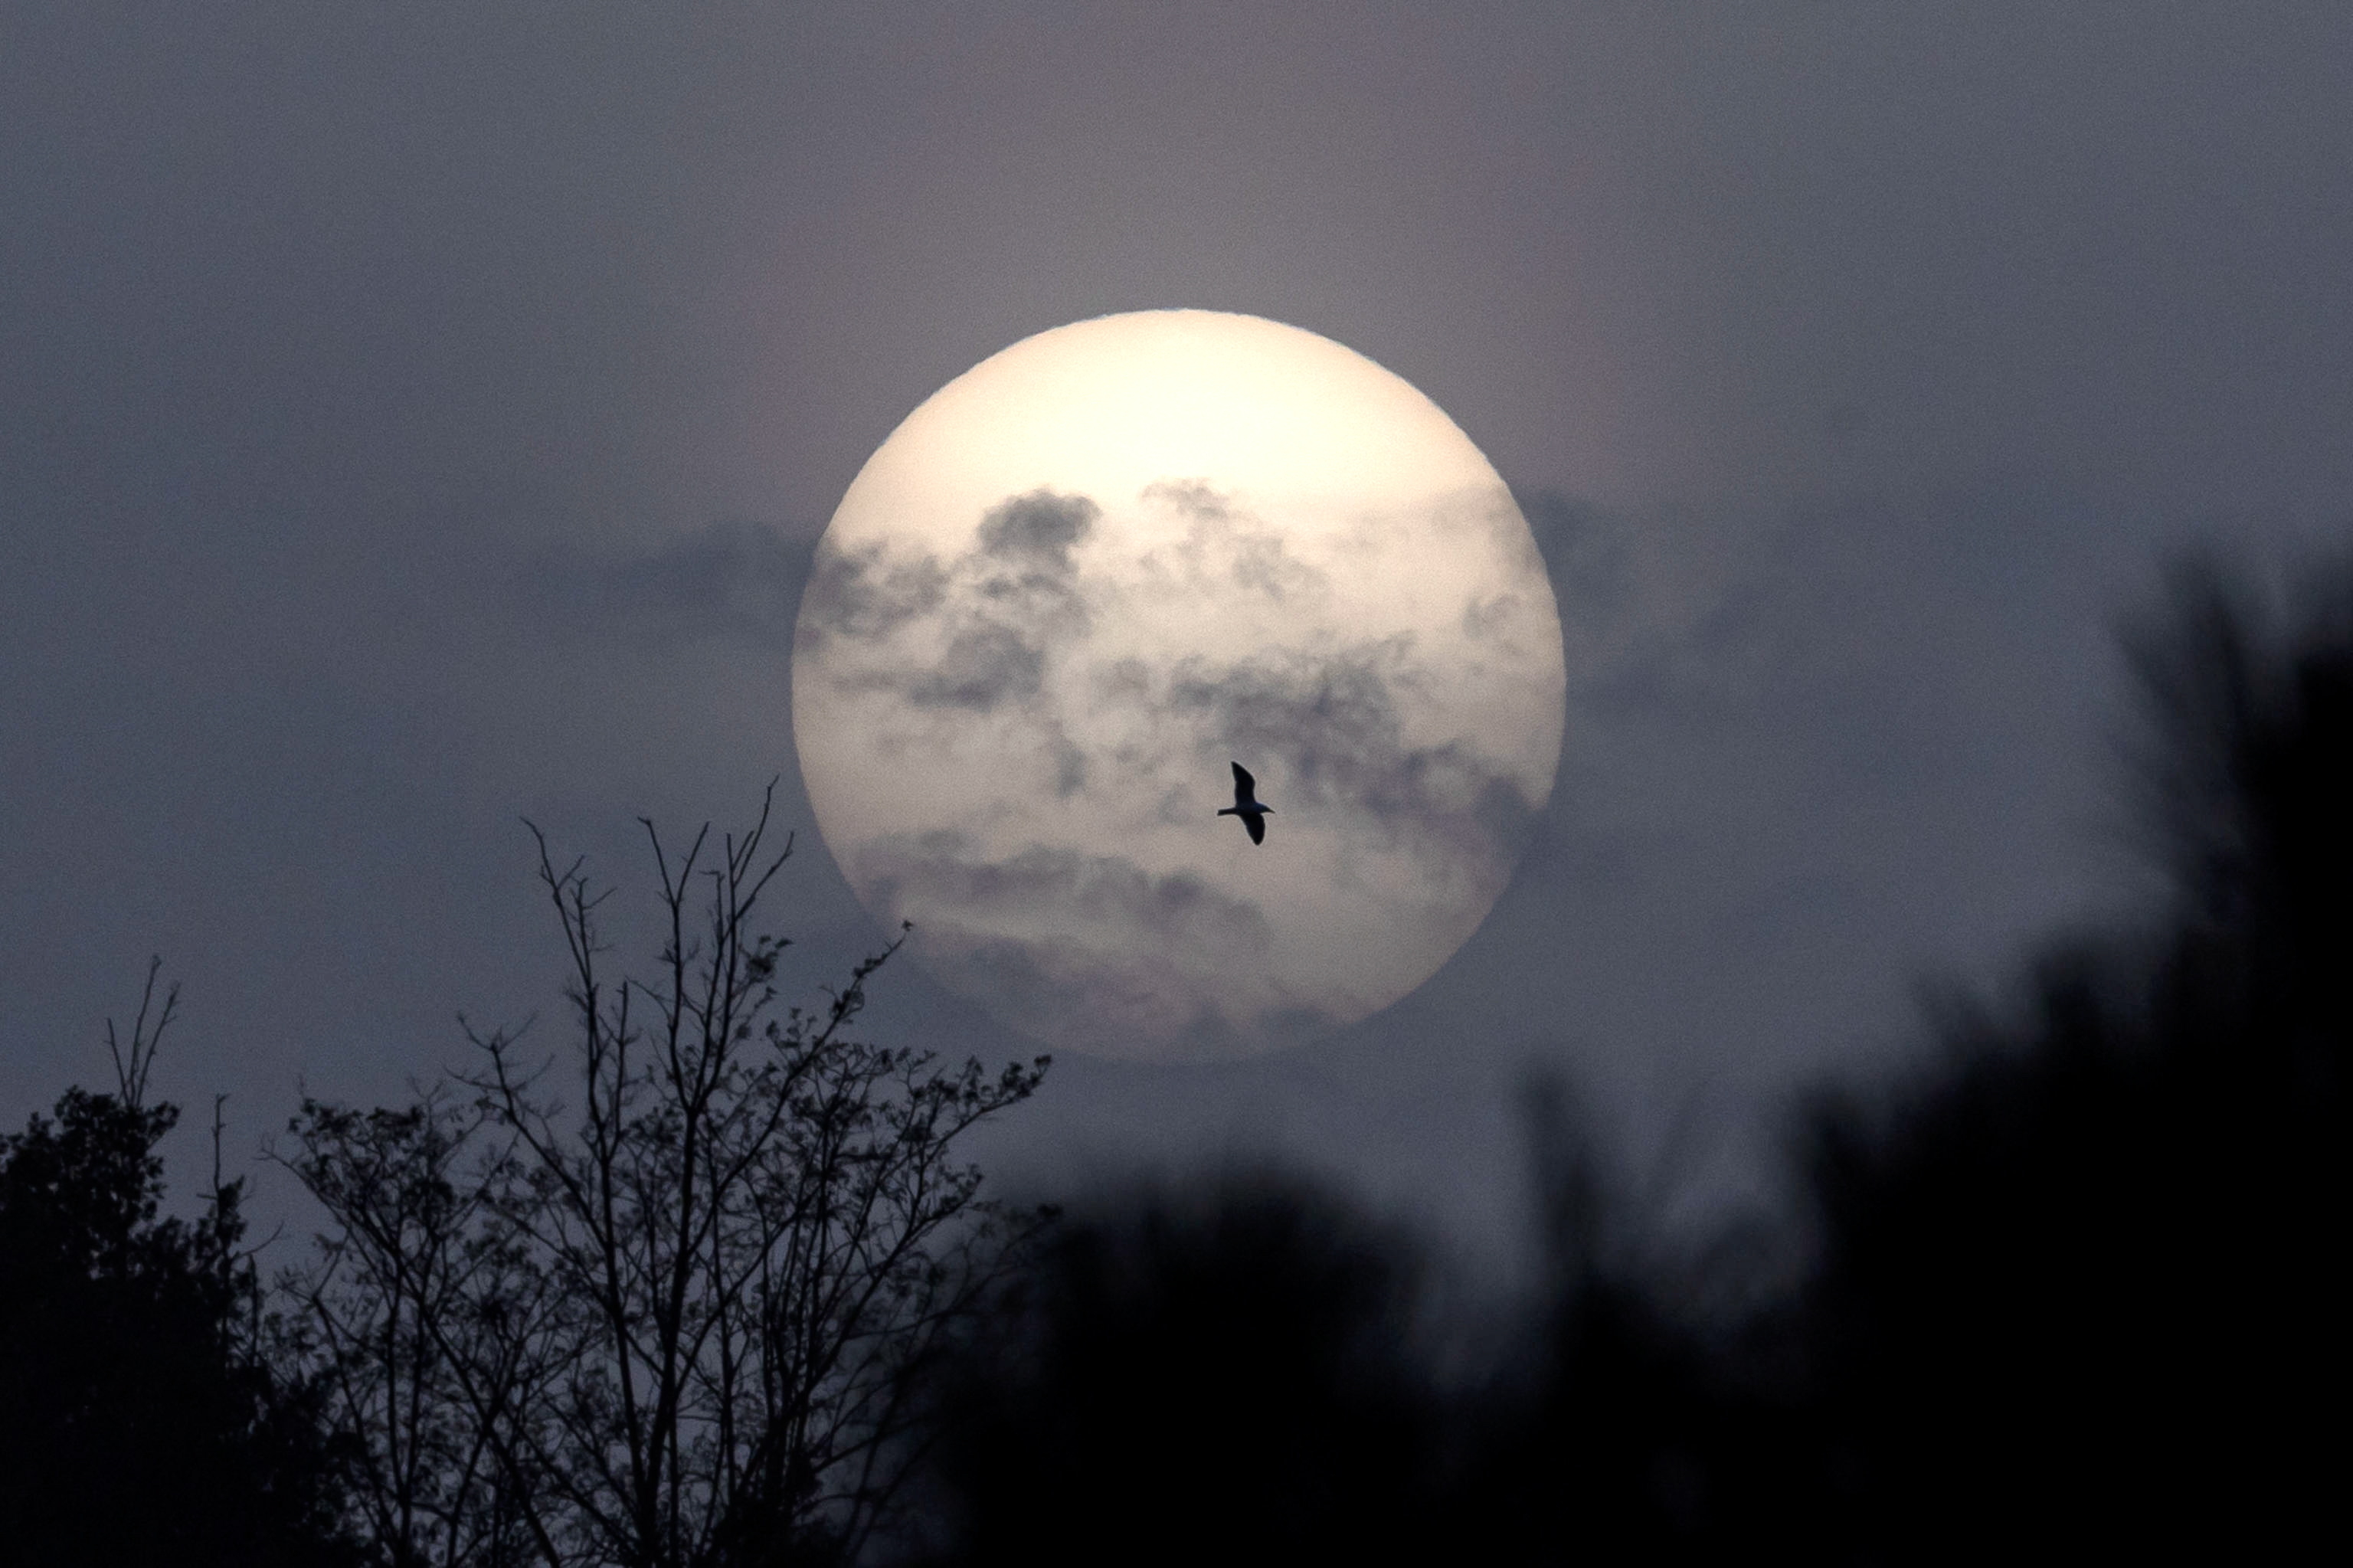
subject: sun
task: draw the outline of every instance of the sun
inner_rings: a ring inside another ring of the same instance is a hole
[[[985,360],[916,408],[857,474],[822,539],[795,630],[792,716],[802,770],[822,836],[853,888],[881,920],[914,922],[911,951],[946,984],[1043,1043],[1128,1060],[1223,1060],[1299,1043],[1365,1017],[1419,986],[1461,945],[1493,905],[1550,794],[1562,739],[1565,680],[1557,609],[1528,526],[1494,469],[1437,405],[1374,361],[1305,330],[1244,314],[1166,310],[1099,318],[1034,335]],[[1270,810],[1261,845],[1218,813],[1233,803],[1237,763]]]

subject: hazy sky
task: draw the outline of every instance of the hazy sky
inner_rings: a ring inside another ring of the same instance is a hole
[[[105,1070],[100,1020],[129,1011],[149,951],[188,984],[158,1087],[192,1104],[228,1090],[234,1153],[281,1122],[296,1090],[375,1098],[464,1052],[453,1014],[509,1022],[552,1002],[558,953],[519,815],[643,890],[630,817],[741,819],[776,774],[784,820],[805,822],[786,697],[790,625],[812,542],[865,456],[923,397],[1016,338],[1106,311],[1191,304],[1288,320],[1366,353],[1428,392],[1494,461],[1538,528],[1572,645],[1571,747],[1536,846],[1484,928],[1423,991],[1327,1044],[1215,1071],[1066,1061],[988,1150],[1008,1173],[1068,1181],[1101,1159],[1287,1150],[1484,1241],[1505,1233],[1519,1176],[1511,1086],[1533,1061],[1579,1074],[1638,1152],[1687,1104],[1728,1150],[1808,1073],[1900,1047],[1914,979],[1984,970],[2119,891],[2103,740],[2119,685],[2109,630],[2180,539],[2345,541],[2353,473],[2353,11],[2340,5],[122,5],[12,0],[0,29],[0,1123]],[[811,985],[879,938],[812,836],[782,887]],[[997,1057],[1023,1047],[910,968],[884,972],[877,1033]]]

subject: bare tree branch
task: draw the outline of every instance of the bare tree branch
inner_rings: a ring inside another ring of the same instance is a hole
[[[849,1556],[890,1516],[922,1442],[907,1383],[977,1300],[1006,1245],[1029,1223],[983,1200],[979,1171],[954,1159],[962,1134],[1035,1091],[1047,1060],[987,1071],[856,1038],[868,984],[899,943],[869,957],[817,1008],[780,1005],[776,975],[786,943],[758,924],[759,906],[794,848],[767,844],[773,790],[748,831],[714,839],[706,826],[679,853],[646,821],[663,936],[651,979],[607,975],[599,912],[607,898],[533,825],[540,880],[565,941],[576,1112],[546,1094],[551,1060],[524,1061],[520,1033],[469,1031],[478,1065],[399,1111],[357,1112],[306,1102],[288,1165],[330,1213],[312,1270],[286,1283],[310,1319],[347,1422],[366,1436],[366,1523],[393,1563],[624,1563],[662,1568]]]

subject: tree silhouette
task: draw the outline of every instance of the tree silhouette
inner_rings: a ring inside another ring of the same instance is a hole
[[[2340,1534],[2318,1431],[2343,1407],[2348,1278],[2344,1085],[2353,1009],[2353,579],[2342,577],[2295,632],[2269,633],[2223,577],[2194,567],[2178,577],[2172,612],[2135,641],[2151,718],[2141,774],[2178,899],[2168,927],[2146,939],[2063,946],[2044,958],[2021,1012],[1956,1004],[1944,1019],[1945,1065],[1875,1105],[1851,1094],[1816,1114],[1805,1150],[1820,1225],[1820,1262],[1803,1308],[1818,1384],[1827,1545],[1852,1560],[1972,1561],[2031,1540],[2041,1551],[2276,1555],[2289,1542]]]
[[[1790,1560],[1873,1563],[2178,1556],[2272,1560],[2342,1535],[2329,1430],[2345,1400],[2348,1297],[2345,1068],[2353,1033],[2353,577],[2338,577],[2297,629],[2273,632],[2218,573],[2192,567],[2132,646],[2147,691],[2140,782],[2177,897],[2148,929],[2051,945],[2032,965],[2021,1006],[1948,1001],[1929,1020],[1941,1051],[1876,1091],[1850,1085],[1814,1097],[1794,1147],[1808,1213],[1780,1245],[1717,1253],[1779,1263],[1724,1281],[1680,1266],[1556,1093],[1531,1099],[1546,1282],[1516,1347],[1481,1378],[1436,1382],[1412,1330],[1409,1253],[1334,1200],[1294,1183],[1228,1182],[1131,1198],[1066,1227],[992,1317],[949,1393],[957,1418],[933,1477],[938,1561],[975,1564],[1100,1561],[1635,1563]]]
[[[370,1531],[393,1563],[692,1565],[828,1562],[852,1557],[893,1508],[920,1439],[913,1380],[990,1277],[1007,1217],[979,1196],[979,1171],[954,1158],[965,1130],[1033,1093],[1046,1065],[945,1066],[928,1053],[871,1044],[852,1032],[881,953],[818,1009],[778,1008],[776,972],[786,944],[755,925],[759,901],[790,851],[765,852],[766,807],[750,832],[712,845],[706,828],[677,862],[648,822],[667,932],[653,979],[608,978],[597,912],[605,897],[541,844],[540,873],[568,946],[575,1107],[560,1105],[512,1033],[479,1034],[480,1070],[400,1108],[366,1113],[306,1103],[285,1161],[332,1216],[313,1269],[288,1283],[308,1315],[337,1417],[363,1441],[362,1493]]]
[[[241,1186],[218,1179],[196,1221],[164,1218],[158,1144],[177,1113],[144,1101],[161,1012],[151,985],[108,1096],[76,1089],[0,1146],[0,1544],[26,1562],[726,1567],[909,1557],[944,1564],[1716,1562],[1767,1555],[1835,1563],[2342,1553],[2332,1427],[2347,1395],[2346,1062],[2353,1039],[2353,574],[2334,577],[2297,626],[2274,630],[2219,573],[2193,567],[2131,645],[2147,695],[2137,778],[2174,896],[2147,927],[2044,948],[2014,1003],[1948,999],[1931,1014],[1935,1060],[1811,1098],[1792,1145],[1807,1203],[1778,1274],[1686,1268],[1616,1184],[1559,1093],[1531,1096],[1544,1285],[1505,1352],[1440,1374],[1419,1253],[1398,1234],[1301,1181],[1261,1174],[1115,1193],[1049,1228],[990,1207],[955,1149],[965,1129],[1033,1092],[1044,1062],[987,1074],[855,1037],[876,956],[813,1011],[777,1003],[778,941],[754,917],[784,854],[705,832],[677,863],[649,826],[667,934],[650,979],[609,978],[594,889],[541,845],[540,874],[568,945],[571,1039],[554,1065],[526,1060],[516,1034],[477,1034],[477,1070],[371,1112],[307,1101],[283,1159],[330,1216],[311,1266],[284,1279],[293,1319],[272,1319],[242,1243]]]
[[[946,1560],[975,1564],[1404,1562],[1432,1544],[1443,1456],[1432,1391],[1409,1351],[1419,1290],[1409,1254],[1396,1236],[1297,1181],[1233,1175],[1199,1190],[1138,1193],[1084,1217],[1066,1216],[1017,1288],[1001,1296],[944,1393],[951,1415],[934,1478],[932,1549]]]
[[[1752,1223],[1730,1224],[1702,1245],[1669,1237],[1660,1218],[1671,1170],[1646,1194],[1631,1190],[1603,1157],[1590,1113],[1557,1075],[1540,1075],[1527,1086],[1526,1128],[1537,1202],[1540,1285],[1518,1341],[1479,1389],[1461,1419],[1473,1436],[1472,1458],[1449,1507],[1451,1553],[1493,1564],[1715,1562],[1789,1541],[1794,1487],[1806,1471],[1785,1440],[1802,1399],[1785,1351],[1788,1328],[1760,1278],[1773,1248]]]
[[[174,1106],[143,1104],[148,1065],[172,1011],[172,996],[150,1023],[153,968],[113,1096],[72,1089],[22,1133],[0,1138],[0,1542],[10,1561],[60,1564],[329,1564],[356,1561],[337,1532],[337,1471],[307,1391],[273,1374],[265,1351],[259,1286],[242,1244],[241,1184],[216,1181],[198,1220],[159,1217],[164,1185],[156,1145],[178,1120]]]

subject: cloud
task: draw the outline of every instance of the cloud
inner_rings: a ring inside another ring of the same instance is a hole
[[[942,660],[932,669],[908,674],[900,685],[907,700],[924,708],[955,707],[978,712],[990,712],[1008,699],[1034,695],[1040,687],[1044,659],[1043,652],[1010,628],[986,623],[957,634],[950,642]]]
[[[1468,855],[1479,863],[1510,863],[1532,835],[1536,809],[1505,766],[1459,741],[1420,746],[1409,744],[1398,690],[1413,688],[1422,678],[1412,662],[1410,640],[1401,636],[1330,652],[1281,652],[1218,669],[1197,658],[1180,663],[1169,683],[1165,703],[1169,711],[1204,720],[1213,743],[1238,757],[1280,758],[1287,773],[1286,786],[1298,802],[1369,817],[1395,842],[1451,865]]]
[[[976,546],[955,559],[945,570],[952,588],[943,612],[965,630],[1008,629],[1010,622],[1033,647],[1042,640],[1067,641],[1083,634],[1092,623],[1072,548],[1089,536],[1102,511],[1091,498],[1040,489],[1005,501],[986,513],[976,531]]]
[[[858,847],[857,862],[861,882],[873,888],[880,902],[904,916],[913,904],[998,919],[1018,919],[1050,914],[1082,919],[1092,931],[1114,927],[1145,938],[1190,937],[1240,952],[1265,941],[1266,917],[1254,903],[1218,893],[1196,874],[1181,872],[1155,876],[1124,856],[1092,854],[1056,846],[1032,845],[1000,862],[978,858],[963,834],[937,832],[913,837],[887,836]]]
[[[1166,506],[1187,517],[1190,525],[1187,538],[1175,553],[1188,575],[1208,581],[1219,579],[1275,601],[1314,593],[1327,585],[1326,575],[1291,556],[1282,534],[1236,506],[1233,501],[1200,480],[1161,480],[1145,488],[1141,499]]]
[[[863,655],[828,671],[838,684],[862,692],[895,694],[917,709],[987,712],[1037,695],[1045,678],[1048,643],[1084,633],[1090,616],[1077,590],[1072,548],[1089,535],[1101,511],[1092,499],[1041,489],[1009,498],[983,514],[972,548],[944,562],[930,552],[901,556],[881,545],[822,552],[802,610],[796,648],[807,671],[826,668],[813,660],[836,641],[863,649]],[[1065,794],[1084,778],[1084,761],[1063,757],[1057,772]]]
[[[986,514],[978,529],[979,553],[993,559],[1060,577],[1071,573],[1071,547],[1088,537],[1102,509],[1083,495],[1063,495],[1042,488],[1008,500]]]
[[[935,924],[928,933],[919,925],[916,942],[923,961],[948,987],[1058,1049],[1070,1048],[1113,1059],[1198,1064],[1238,1060],[1322,1037],[1343,1021],[1314,1006],[1281,1002],[1241,1011],[1207,978],[1183,973],[1148,955],[1124,955]]]
[[[1063,726],[1058,721],[1051,723],[1053,754],[1055,761],[1055,789],[1058,797],[1066,800],[1084,790],[1090,775],[1090,765],[1086,754],[1071,740]]]
[[[543,552],[508,580],[508,598],[529,611],[586,637],[673,644],[712,638],[733,638],[781,645],[790,637],[797,603],[809,574],[813,548],[763,523],[726,520],[673,537],[651,551],[626,555],[571,547]]]
[[[996,500],[935,556],[894,543],[820,562],[803,635],[833,639],[795,675],[828,688],[827,714],[868,768],[953,767],[908,817],[859,807],[851,842],[834,843],[850,884],[885,921],[916,921],[915,954],[954,990],[1051,1042],[1113,1054],[1231,1058],[1310,1037],[1354,1016],[1388,983],[1382,955],[1352,951],[1315,901],[1382,898],[1399,953],[1418,954],[1477,920],[1533,835],[1540,790],[1523,733],[1482,730],[1488,710],[1456,701],[1495,670],[1526,665],[1525,598],[1486,587],[1445,607],[1424,632],[1406,632],[1400,595],[1340,601],[1324,570],[1293,556],[1283,535],[1200,481],[1161,481],[1109,514],[1090,496],[1034,490]],[[1314,885],[1256,886],[1208,813],[1223,801],[1229,758],[1258,771],[1286,846],[1304,852]]]
[[[1240,1056],[1322,1033],[1334,1022],[1324,1012],[1282,993],[1272,980],[1267,957],[1272,934],[1264,912],[1253,902],[1219,892],[1189,871],[1155,874],[1124,857],[1034,844],[1001,860],[984,858],[963,834],[936,832],[878,839],[856,851],[857,879],[879,909],[914,921],[916,953],[952,988],[1056,1044],[1111,1055],[1206,1060]]]
[[[1715,723],[1756,700],[1791,643],[1840,619],[1844,609],[1808,574],[1819,571],[1802,519],[1785,514],[1695,515],[1666,506],[1635,511],[1600,506],[1542,491],[1532,498],[1526,512],[1560,604],[1570,711],[1583,723],[1619,723],[1672,712],[1699,723]]]
[[[947,597],[950,577],[935,557],[927,554],[884,567],[881,545],[849,550],[820,550],[803,600],[796,633],[796,652],[817,652],[833,638],[871,643],[887,640],[906,623],[937,611]]]
[[[1504,592],[1485,599],[1474,599],[1465,605],[1460,620],[1463,635],[1472,642],[1484,642],[1505,639],[1517,626],[1526,609],[1526,600],[1519,593]]]

